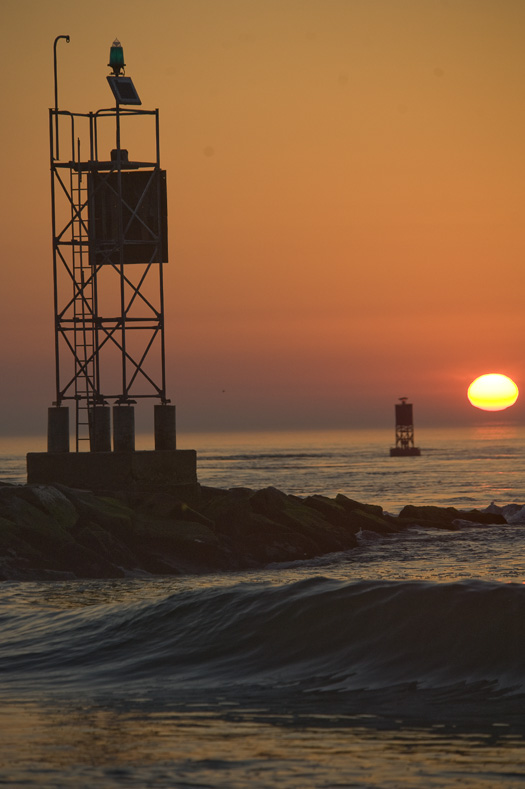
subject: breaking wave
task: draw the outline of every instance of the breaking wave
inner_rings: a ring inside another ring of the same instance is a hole
[[[4,687],[54,691],[86,686],[101,692],[106,688],[156,687],[169,696],[186,690],[263,688],[273,692],[360,694],[411,693],[446,691],[447,704],[454,698],[499,696],[512,697],[525,691],[525,588],[521,585],[473,581],[443,584],[420,582],[341,582],[318,577],[288,585],[250,584],[185,591],[152,601],[135,601],[62,610],[36,607],[19,609],[14,603],[0,607],[4,643],[0,659],[0,676]]]

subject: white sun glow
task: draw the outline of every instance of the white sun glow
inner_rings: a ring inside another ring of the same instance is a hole
[[[467,394],[468,398],[472,405],[482,410],[495,411],[506,409],[514,404],[518,398],[519,392],[518,388],[514,381],[507,376],[500,374],[493,373],[483,375],[475,379],[469,386]]]

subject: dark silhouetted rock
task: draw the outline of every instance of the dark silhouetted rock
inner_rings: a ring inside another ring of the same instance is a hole
[[[385,514],[380,506],[361,503],[340,494],[334,499],[320,495],[301,498],[270,487],[257,491],[247,488],[218,489],[202,486],[197,499],[194,491],[190,502],[183,500],[172,491],[117,492],[105,495],[51,485],[5,485],[0,485],[0,580],[52,580],[74,578],[109,578],[145,574],[174,574],[237,570],[312,558],[323,554],[351,549],[357,545],[356,535],[362,531],[390,534],[413,525],[455,529],[466,523],[506,523],[502,514],[434,507],[405,507],[398,518]]]
[[[506,524],[506,520],[501,514],[495,513],[480,512],[479,510],[461,511],[451,507],[443,508],[435,506],[418,506],[408,505],[403,508],[399,514],[399,521],[409,525],[417,525],[426,527],[443,528],[454,530],[459,528],[459,524],[454,522],[464,521],[468,521],[474,524],[485,524],[489,525]]]

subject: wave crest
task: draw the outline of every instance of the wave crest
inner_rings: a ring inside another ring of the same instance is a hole
[[[0,673],[18,681],[37,673],[39,683],[58,683],[62,686],[90,678],[94,684],[153,681],[171,688],[195,686],[206,687],[265,685],[280,688],[293,686],[309,690],[374,691],[405,685],[426,689],[485,684],[493,690],[520,691],[525,690],[525,589],[520,585],[469,581],[449,584],[418,582],[368,582],[348,583],[320,578],[313,578],[290,585],[242,584],[230,587],[194,590],[171,595],[159,600],[96,606],[62,612],[33,610],[21,618],[3,616],[5,644],[0,663]]]

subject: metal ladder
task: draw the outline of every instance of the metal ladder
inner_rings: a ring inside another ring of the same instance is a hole
[[[95,314],[96,291],[95,274],[89,260],[87,196],[88,192],[85,177],[80,169],[72,172],[71,192],[73,205],[72,228],[72,259],[74,295],[73,304],[74,327],[75,389],[76,417],[76,451],[89,448],[90,433],[89,426],[89,414],[95,402],[96,386],[96,365],[95,361],[96,341]]]

